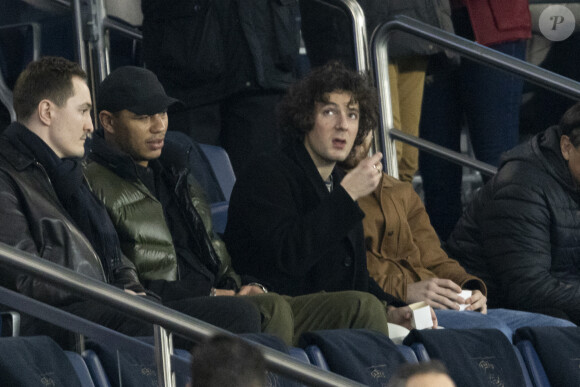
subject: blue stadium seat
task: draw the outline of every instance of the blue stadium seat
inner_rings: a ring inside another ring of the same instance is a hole
[[[85,362],[93,380],[95,387],[111,387],[109,380],[105,371],[98,357],[94,351],[90,350],[87,350],[83,352],[82,356]]]
[[[220,147],[206,144],[199,144],[200,147],[210,164],[217,179],[226,202],[229,202],[232,190],[236,179],[229,157],[224,149]]]
[[[32,336],[28,337],[6,337],[0,338],[0,386],[39,386],[44,385],[65,386],[91,386],[90,380],[83,379],[82,383],[75,369],[61,348],[50,338],[46,336]]]
[[[526,327],[516,330],[514,337],[514,341],[522,356],[532,378],[539,386],[580,386],[580,327]]]
[[[78,353],[69,351],[64,352],[74,369],[81,383],[81,387],[96,387],[93,381],[92,376],[82,356]]]
[[[446,366],[450,375],[457,385],[482,386],[490,386],[490,381],[494,381],[491,385],[522,386],[533,386],[527,370],[517,350],[501,331],[494,329],[426,329],[424,330],[412,330],[402,343],[414,349],[419,361],[437,359],[443,362]]]
[[[213,230],[217,233],[221,235],[225,232],[225,228],[227,223],[227,219],[229,204],[228,202],[218,202],[216,203],[212,203],[210,209],[211,207]]]
[[[428,361],[430,360],[430,358],[425,347],[422,343],[414,343],[409,346],[413,350],[419,362]]]
[[[396,346],[399,351],[404,357],[408,363],[418,363],[418,359],[413,349],[407,346],[401,344]]]
[[[307,354],[304,349],[295,347],[289,347],[289,355],[298,360],[304,363],[309,364],[310,364],[310,360]]]
[[[318,346],[314,345],[309,345],[304,349],[309,359],[310,363],[323,369],[329,372],[329,368],[327,363],[322,352]]]
[[[535,350],[532,343],[527,340],[523,340],[516,344],[518,350],[527,369],[532,382],[535,387],[550,387],[551,385],[536,351]]]

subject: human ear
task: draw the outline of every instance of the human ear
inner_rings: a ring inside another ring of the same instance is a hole
[[[113,134],[114,132],[113,119],[114,119],[113,114],[108,111],[104,110],[100,112],[99,113],[99,120],[102,126],[107,133]]]
[[[52,104],[53,103],[48,100],[44,99],[45,100],[40,101],[37,108],[39,119],[44,125],[48,126],[51,124],[52,118]]]
[[[568,161],[570,157],[570,153],[572,149],[574,146],[570,140],[569,136],[565,135],[562,135],[560,139],[560,146],[562,155],[564,159]]]

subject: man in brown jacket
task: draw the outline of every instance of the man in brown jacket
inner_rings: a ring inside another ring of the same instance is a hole
[[[537,314],[503,309],[487,309],[487,291],[485,283],[478,277],[468,274],[458,262],[448,256],[440,246],[439,238],[431,225],[423,203],[411,184],[402,182],[383,173],[380,183],[371,194],[358,199],[358,204],[365,214],[363,222],[367,252],[367,266],[369,273],[384,291],[394,295],[409,303],[423,301],[435,308],[439,325],[449,328],[496,328],[502,330],[511,340],[511,333],[521,326],[541,325],[570,326],[568,321]],[[355,147],[343,165],[347,169],[368,155],[372,139],[371,133],[360,146]],[[464,298],[458,294],[463,290],[472,290],[472,295]]]

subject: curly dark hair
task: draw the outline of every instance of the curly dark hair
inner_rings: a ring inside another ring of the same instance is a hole
[[[315,106],[317,102],[328,103],[328,94],[334,92],[346,92],[352,94],[352,103],[358,103],[360,115],[359,129],[353,145],[360,145],[369,131],[377,127],[378,123],[378,100],[376,90],[368,75],[358,73],[349,69],[339,62],[333,61],[321,67],[314,69],[305,77],[289,88],[288,92],[278,106],[278,125],[288,139],[303,141],[305,134],[312,130],[314,126],[314,120]]]
[[[560,120],[559,125],[562,130],[562,134],[568,136],[574,147],[580,146],[580,103],[577,103],[566,111]]]

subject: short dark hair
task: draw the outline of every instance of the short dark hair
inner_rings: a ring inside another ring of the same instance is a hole
[[[240,338],[222,335],[217,335],[195,346],[192,351],[192,387],[198,386],[209,387],[227,386],[231,387],[264,386],[266,381],[266,371],[264,358],[260,350]]]
[[[340,91],[352,94],[352,102],[358,103],[360,115],[359,128],[354,145],[361,144],[367,133],[378,126],[378,101],[376,91],[368,75],[358,73],[349,69],[340,62],[334,61],[314,69],[301,80],[291,86],[278,107],[278,121],[280,128],[288,139],[303,140],[306,133],[313,129],[315,105],[317,102],[328,103],[328,93]]]
[[[442,374],[449,375],[445,366],[440,360],[432,360],[427,362],[413,363],[406,363],[400,366],[389,381],[387,387],[405,387],[409,379],[411,379],[413,376],[434,373],[435,374]]]
[[[577,103],[566,111],[560,120],[559,125],[562,131],[562,135],[567,135],[570,139],[571,143],[576,147],[580,146],[580,103]]]
[[[87,81],[87,75],[83,69],[76,63],[61,57],[54,57],[48,56],[29,63],[25,70],[20,74],[16,82],[13,93],[13,105],[18,121],[28,120],[43,99],[47,99],[55,103],[57,106],[62,107],[70,97],[74,96],[74,90],[72,79],[75,76]]]

